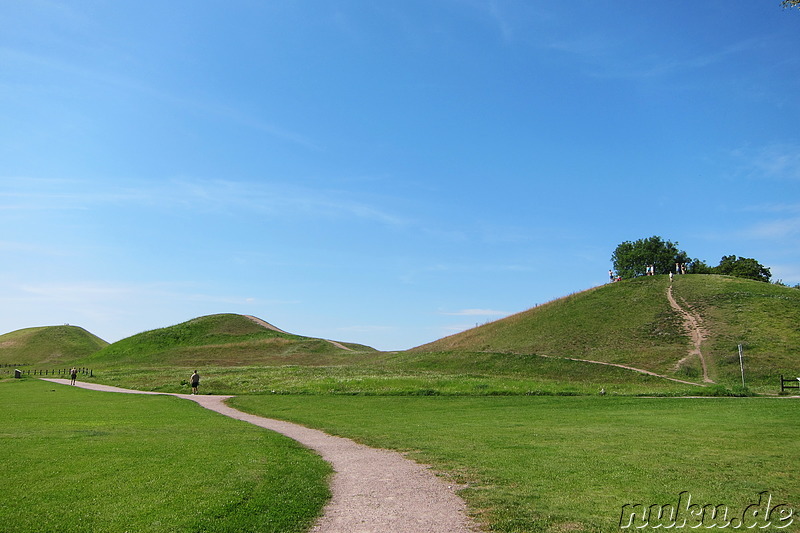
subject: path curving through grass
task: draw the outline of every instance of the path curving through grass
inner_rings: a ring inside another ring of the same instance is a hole
[[[329,435],[321,431],[296,424],[249,414],[230,407],[224,403],[230,396],[177,394],[139,391],[91,383],[77,382],[76,386],[93,390],[116,393],[169,395],[194,401],[204,407],[235,419],[240,420],[286,435],[313,450],[332,465],[334,472],[331,482],[332,499],[311,531],[317,533],[373,532],[392,533],[465,533],[478,531],[477,526],[468,518],[464,501],[455,494],[455,489],[437,476],[426,466],[407,459],[397,452],[372,448],[345,438]],[[69,386],[69,379],[44,379],[51,382]]]
[[[705,385],[664,375],[651,371],[619,363],[615,363],[562,356],[541,355],[539,356],[542,357],[554,359],[561,359],[579,362],[595,364],[615,367],[633,371],[643,374],[661,378],[671,381],[688,385],[699,386],[705,386]]]
[[[706,360],[701,350],[701,346],[707,335],[706,331],[702,327],[702,317],[691,309],[689,306],[685,308],[680,305],[673,296],[672,285],[667,288],[667,297],[671,306],[683,319],[685,327],[692,341],[692,348],[687,357],[697,356],[701,362],[703,375],[703,381],[707,383],[713,383],[709,376]]]

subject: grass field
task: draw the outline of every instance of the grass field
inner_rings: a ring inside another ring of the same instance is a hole
[[[439,354],[385,354],[378,360],[373,358],[367,363],[310,366],[300,365],[232,367],[228,366],[199,367],[202,393],[211,394],[256,394],[391,395],[433,396],[440,395],[595,395],[602,389],[613,395],[679,395],[714,394],[718,391],[671,381],[619,368],[537,356],[506,354],[468,353],[443,353]],[[96,369],[94,377],[86,380],[105,384],[158,392],[189,392],[188,379],[194,367],[141,368],[119,367]]]
[[[797,400],[770,398],[731,398],[709,399],[671,398],[543,397],[411,397],[277,396],[250,396],[233,398],[236,407],[265,416],[291,420],[375,446],[407,451],[415,459],[430,465],[468,487],[461,494],[488,531],[517,532],[617,532],[624,504],[663,505],[677,502],[680,492],[688,491],[695,503],[727,506],[732,516],[739,515],[766,490],[773,496],[773,506],[783,502],[800,512],[800,480],[796,472],[800,443],[797,432],[800,421]],[[763,530],[800,531],[800,516],[788,528]],[[774,519],[774,526],[787,524]]]
[[[58,532],[278,532],[305,531],[320,512],[329,495],[327,480],[330,470],[327,463],[286,437],[207,411],[192,402],[164,396],[147,396],[101,393],[29,379],[0,381],[0,434],[2,438],[0,516],[0,531],[21,533]]]
[[[665,398],[529,396],[420,396],[284,395],[243,395],[232,400],[233,406],[261,415],[294,421],[373,446],[403,451],[466,487],[461,493],[487,532],[605,532],[619,530],[625,504],[676,505],[681,493],[690,494],[695,503],[724,505],[735,518],[767,491],[777,503],[800,510],[800,480],[795,474],[800,445],[795,429],[800,423],[796,400],[785,398]],[[305,531],[328,496],[326,478],[330,467],[286,438],[205,411],[193,403],[169,397],[98,393],[29,379],[0,381],[3,487],[0,515],[3,530],[23,533],[55,531]],[[800,519],[786,528],[758,530],[800,531]]]

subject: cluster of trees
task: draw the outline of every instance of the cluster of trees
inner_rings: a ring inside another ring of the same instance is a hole
[[[626,241],[618,245],[611,257],[614,269],[619,277],[623,279],[629,279],[646,274],[648,267],[652,265],[654,274],[666,274],[670,272],[678,273],[675,265],[681,265],[687,274],[717,274],[728,275],[760,281],[769,282],[771,277],[770,269],[751,258],[739,257],[735,255],[723,256],[718,266],[714,267],[709,266],[702,260],[690,258],[685,251],[680,250],[677,243],[665,241],[658,235],[644,239],[640,239],[634,242]]]

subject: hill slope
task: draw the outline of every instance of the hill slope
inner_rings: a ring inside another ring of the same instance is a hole
[[[0,335],[0,364],[33,365],[44,367],[68,364],[85,357],[107,346],[107,342],[79,327],[75,326],[64,325],[27,328]]]
[[[146,366],[161,365],[166,366],[279,364],[323,364],[330,357],[339,357],[362,352],[375,353],[374,349],[362,345],[342,343],[289,334],[259,319],[235,314],[219,314],[196,318],[180,324],[141,333],[116,342],[84,359],[81,364],[92,365],[139,365]]]
[[[481,352],[527,354],[575,358],[630,366],[674,377],[701,382],[703,375],[700,357],[692,355],[693,345],[685,316],[672,307],[667,297],[670,282],[666,276],[653,276],[611,284],[568,296],[515,315],[415,348],[411,352]],[[743,343],[747,384],[776,384],[778,374],[797,376],[800,370],[800,290],[716,274],[677,276],[672,285],[674,298],[684,310],[697,316],[703,334],[700,347],[710,379],[722,383],[741,383],[737,345]]]

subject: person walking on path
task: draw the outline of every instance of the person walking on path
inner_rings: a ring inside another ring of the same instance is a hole
[[[76,380],[77,376],[77,369],[74,367],[72,367],[70,371],[71,383],[71,385],[75,385]]]
[[[200,380],[200,377],[196,370],[195,370],[190,379],[190,383],[192,388],[192,393],[193,395],[198,393],[198,389]]]

